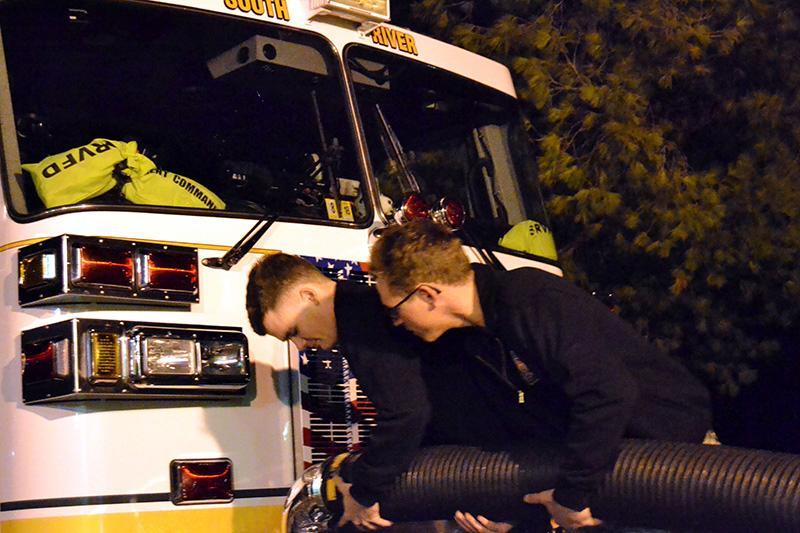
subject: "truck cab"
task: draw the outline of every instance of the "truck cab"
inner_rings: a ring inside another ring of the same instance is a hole
[[[347,367],[346,354],[310,350],[301,355],[287,343],[254,334],[243,305],[248,271],[259,257],[278,251],[305,256],[331,277],[369,283],[369,245],[382,227],[425,216],[458,226],[475,261],[496,261],[508,268],[530,265],[560,274],[556,256],[548,247],[501,246],[501,238],[516,227],[531,234],[549,231],[536,179],[534,157],[509,71],[498,63],[390,23],[389,1],[267,0],[8,0],[0,3],[0,137],[1,159],[0,276],[4,280],[0,326],[0,528],[3,532],[216,531],[278,531],[282,500],[302,468],[335,452],[365,445],[374,416]],[[241,239],[235,259],[220,260]]]

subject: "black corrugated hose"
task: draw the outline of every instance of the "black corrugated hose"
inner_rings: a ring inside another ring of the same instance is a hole
[[[614,524],[691,531],[736,532],[800,532],[800,456],[722,446],[635,440],[626,440],[623,445],[613,471],[606,476],[592,505],[593,515]],[[406,521],[449,519],[457,509],[483,514],[494,519],[512,520],[524,516],[526,507],[521,501],[524,494],[552,488],[558,474],[559,455],[552,451],[529,448],[519,451],[489,452],[474,448],[443,446],[423,449],[386,497],[381,499],[381,514],[387,518]]]

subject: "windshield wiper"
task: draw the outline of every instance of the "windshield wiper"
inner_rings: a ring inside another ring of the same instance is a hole
[[[212,268],[217,268],[225,270],[229,270],[234,266],[254,247],[257,242],[266,232],[279,218],[277,214],[265,215],[225,254],[221,257],[206,258],[202,260],[202,265]]]
[[[339,143],[337,137],[333,137],[330,147],[328,146],[318,101],[316,90],[312,90],[311,93],[312,102],[323,154],[321,161],[322,166],[327,173],[329,183],[330,191],[333,196],[337,210],[340,209],[340,197],[337,176],[339,172],[343,149]]]
[[[397,137],[382,111],[379,104],[375,104],[378,120],[381,126],[381,132],[380,137],[388,158],[395,161],[398,165],[402,175],[405,179],[405,184],[401,183],[401,191],[405,195],[411,192],[421,193],[420,188],[417,180],[410,168],[407,157]]]

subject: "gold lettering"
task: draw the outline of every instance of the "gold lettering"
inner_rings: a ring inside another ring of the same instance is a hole
[[[409,52],[415,55],[419,55],[416,46],[415,41],[413,36],[409,34],[406,34],[406,44]]]
[[[389,44],[392,48],[397,49],[397,34],[396,30],[390,29],[387,30],[387,35],[389,42]]]
[[[405,52],[409,52],[408,51],[406,44],[406,34],[402,33],[398,33],[397,38],[398,49]]]
[[[224,4],[228,9],[237,10],[247,13],[251,12],[257,15],[262,15],[266,14],[269,18],[278,18],[286,21],[290,21],[289,9],[287,0],[224,0]]]
[[[419,55],[414,38],[412,35],[396,30],[380,26],[371,32],[372,43],[392,48],[397,50],[415,55]]]
[[[385,45],[383,46],[388,46],[387,29],[383,27],[379,27],[380,33],[380,44]]]
[[[276,14],[277,18],[281,19],[285,21],[289,21],[290,17],[288,8],[286,0],[275,0],[275,6]]]

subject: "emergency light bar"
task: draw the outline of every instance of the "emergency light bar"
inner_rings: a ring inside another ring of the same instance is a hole
[[[245,394],[251,375],[247,341],[240,328],[137,323],[91,319],[73,319],[22,332],[22,391],[24,403],[101,399],[177,398],[190,399],[241,397]]]
[[[359,22],[370,21],[375,21],[388,22],[390,18],[390,4],[389,0],[309,0],[310,16],[323,15],[331,15]]]
[[[18,276],[19,304],[24,307],[55,304],[86,302],[157,303],[162,305],[183,306],[199,301],[197,250],[193,248],[133,242],[125,240],[65,235],[61,235],[20,249],[18,255]]]

